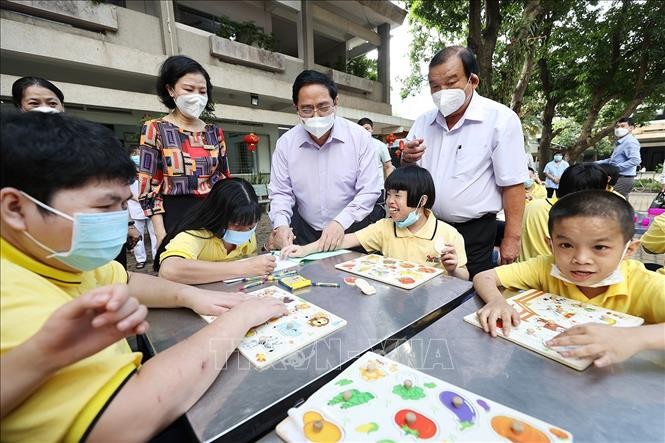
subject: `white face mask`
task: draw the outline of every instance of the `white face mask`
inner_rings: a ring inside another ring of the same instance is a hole
[[[192,118],[198,118],[206,107],[208,100],[208,95],[194,94],[186,94],[176,97],[175,103],[180,112],[186,116]]]
[[[599,282],[592,284],[586,284],[583,282],[575,282],[570,280],[565,277],[556,264],[552,264],[550,275],[560,280],[573,285],[584,287],[594,288],[608,286],[620,283],[624,281],[623,275],[620,270],[620,265],[623,260],[629,246],[631,242],[628,242],[625,247],[619,264],[615,270]]]
[[[304,128],[313,136],[318,139],[324,135],[327,131],[331,129],[334,123],[335,118],[335,114],[334,112],[329,115],[321,117],[301,118]]]
[[[61,111],[55,108],[48,106],[40,106],[35,108],[29,109],[29,112],[36,111],[36,112],[49,113],[60,113]]]
[[[614,134],[617,138],[621,138],[628,134],[629,132],[630,131],[626,128],[619,127],[614,129]]]
[[[470,82],[470,76],[464,89],[455,88],[453,89],[442,89],[432,94],[432,98],[435,104],[443,116],[446,117],[459,109],[463,106],[466,99],[465,91]]]

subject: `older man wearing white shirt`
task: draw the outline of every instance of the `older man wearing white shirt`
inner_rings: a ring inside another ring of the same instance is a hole
[[[500,250],[502,263],[510,263],[518,257],[521,235],[521,224],[525,201],[524,181],[529,177],[524,159],[525,154],[522,128],[518,116],[507,107],[477,94],[475,90],[479,83],[477,63],[474,54],[468,49],[457,45],[440,50],[430,62],[428,78],[433,99],[438,108],[419,116],[411,129],[402,157],[403,164],[416,163],[429,170],[435,181],[437,198],[432,210],[436,216],[454,226],[464,237],[469,269],[471,276],[492,267],[491,257],[496,233],[496,213],[503,208],[505,213],[505,230]]]

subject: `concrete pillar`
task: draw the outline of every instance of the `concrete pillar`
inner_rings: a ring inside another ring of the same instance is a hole
[[[382,84],[383,102],[390,104],[391,87],[390,82],[390,24],[385,23],[378,26],[378,32],[380,36],[381,42],[380,46],[378,47],[377,80]]]
[[[314,45],[313,26],[312,5],[306,0],[301,0],[301,7],[298,16],[297,28],[298,50],[298,57],[304,61],[304,69],[312,69],[314,66]]]
[[[165,55],[170,56],[175,55],[180,52],[178,41],[177,31],[175,23],[176,21],[175,17],[174,4],[172,0],[161,0],[157,2],[158,4],[158,16],[160,20],[160,24]]]

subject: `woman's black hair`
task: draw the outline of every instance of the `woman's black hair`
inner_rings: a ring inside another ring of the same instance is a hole
[[[23,77],[15,81],[12,86],[12,98],[15,106],[20,109],[24,93],[26,89],[32,86],[39,86],[50,90],[55,94],[64,106],[64,93],[52,83],[44,78],[31,76],[26,77]]]
[[[158,271],[160,267],[160,256],[170,241],[180,233],[184,231],[205,229],[211,232],[213,236],[221,238],[230,224],[246,226],[259,222],[262,212],[256,192],[250,183],[240,178],[229,178],[216,182],[207,197],[187,213],[179,223],[168,233],[158,248],[153,265],[154,270]]]
[[[385,188],[386,192],[392,190],[399,191],[403,190],[407,192],[407,205],[410,207],[417,207],[420,200],[423,195],[427,195],[427,200],[424,207],[431,210],[435,200],[435,186],[431,174],[425,169],[416,165],[409,165],[395,169],[387,178],[385,182]]]
[[[189,73],[199,73],[204,76],[206,83],[206,88],[208,99],[205,109],[209,111],[214,111],[213,93],[212,95],[213,87],[209,75],[202,65],[187,56],[179,55],[168,57],[161,65],[157,81],[156,90],[161,102],[167,107],[172,110],[176,108],[175,102],[168,92],[167,87],[175,88],[175,85],[180,78]]]

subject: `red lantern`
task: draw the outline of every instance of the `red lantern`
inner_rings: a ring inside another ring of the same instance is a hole
[[[260,139],[260,137],[256,135],[256,134],[252,132],[244,136],[243,140],[246,144],[247,142],[247,147],[248,151],[252,152],[256,151],[257,144],[259,143]]]
[[[392,133],[391,133],[387,135],[385,139],[388,144],[391,145],[397,140],[397,137]]]

